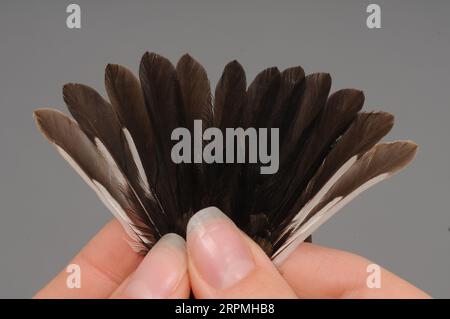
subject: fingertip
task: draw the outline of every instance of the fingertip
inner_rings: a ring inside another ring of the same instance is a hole
[[[251,251],[245,241],[239,230],[229,218],[218,209],[214,207],[209,207],[200,211],[191,218],[187,227],[188,246],[189,256],[199,273],[208,285],[215,289],[225,289],[232,286],[238,282],[252,271],[255,265]]]
[[[163,236],[148,253],[136,270],[127,280],[114,297],[140,299],[163,299],[175,297],[182,298],[188,289],[186,286],[187,270],[186,249],[185,239],[176,234],[171,233]]]
[[[269,259],[258,245],[240,231],[230,219],[218,209],[213,206],[200,211],[192,217],[188,224],[187,234],[187,247],[190,282],[196,298],[263,298],[267,297],[284,298],[295,296]]]

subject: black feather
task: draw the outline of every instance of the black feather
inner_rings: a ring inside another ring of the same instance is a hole
[[[166,214],[167,230],[173,232],[181,232],[191,213],[191,194],[192,188],[188,186],[192,175],[185,165],[176,165],[171,158],[171,149],[175,143],[171,139],[172,131],[176,128],[186,126],[183,116],[182,98],[175,68],[167,59],[154,53],[145,53],[142,59],[140,67],[140,79],[147,111],[150,119],[151,130],[155,140],[151,145],[152,149],[151,156],[156,156],[156,173],[151,181]]]
[[[194,131],[194,120],[202,120],[202,132],[213,125],[213,115],[210,85],[206,72],[202,66],[189,55],[185,54],[179,61],[176,67],[177,75],[180,86],[182,99],[184,122],[187,128],[192,132]],[[208,200],[205,195],[208,190],[208,178],[205,166],[196,163],[195,158],[202,158],[202,153],[192,153],[192,165],[188,165],[187,169],[191,175],[187,184],[197,185],[196,192],[192,193],[192,204],[191,211],[197,211],[206,205]]]
[[[242,127],[242,115],[246,105],[246,79],[245,72],[240,64],[236,61],[232,61],[225,66],[223,73],[216,87],[214,105],[214,126],[225,132],[226,128],[231,128]],[[208,197],[209,201],[208,205],[214,205],[230,215],[233,215],[233,209],[237,207],[238,198],[242,165],[221,163],[213,163],[209,170],[210,191]],[[227,151],[225,143],[222,150],[224,155]]]
[[[296,246],[351,199],[367,187],[390,176],[406,165],[413,158],[417,146],[411,142],[376,144],[393,127],[393,116],[384,112],[360,113],[364,100],[363,92],[352,89],[341,90],[329,96],[332,78],[324,72],[305,76],[302,67],[289,68],[281,72],[275,67],[262,70],[247,89],[245,72],[237,60],[227,64],[212,96],[208,77],[203,67],[189,55],[184,55],[175,67],[166,58],[154,53],[146,53],[142,58],[139,75],[140,81],[126,68],[116,65],[107,65],[105,83],[110,103],[89,87],[79,84],[69,84],[64,87],[64,99],[76,122],[56,111],[36,110],[36,119],[40,129],[121,220],[145,253],[166,232],[175,232],[184,235],[187,222],[196,211],[207,206],[217,206],[227,214],[277,262],[281,262]],[[217,127],[226,136],[226,128],[264,128],[269,130],[275,128],[279,130],[279,169],[274,175],[260,175],[261,162],[249,163],[248,145],[241,142],[230,151],[224,142],[222,154],[244,147],[247,162],[243,163],[195,163],[195,159],[202,154],[192,154],[191,163],[176,164],[172,159],[171,151],[176,142],[171,139],[174,128],[185,127],[193,136],[194,120],[201,120],[203,132],[209,127]]]

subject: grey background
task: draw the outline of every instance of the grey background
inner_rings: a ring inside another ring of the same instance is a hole
[[[250,81],[263,67],[277,65],[281,68],[301,64],[307,72],[326,71],[333,76],[333,90],[354,86],[366,92],[366,109],[382,109],[396,114],[397,122],[388,139],[412,139],[421,145],[416,159],[406,171],[360,196],[318,231],[313,238],[317,243],[351,251],[366,256],[415,284],[436,297],[450,297],[450,215],[448,205],[450,182],[449,101],[450,65],[448,61],[450,44],[450,1],[374,1],[382,6],[382,30],[368,30],[365,25],[367,1],[126,1],[73,1],[82,7],[82,30],[69,30],[65,26],[67,1],[18,1],[0,1],[0,297],[30,297],[67,263],[70,259],[112,216],[94,194],[36,131],[31,114],[36,107],[51,106],[65,111],[60,89],[65,82],[81,82],[97,88],[103,95],[103,69],[108,62],[123,64],[136,71],[142,54],[147,50],[159,52],[175,62],[184,52],[189,52],[206,67],[213,85],[217,82],[223,67],[230,60],[237,59],[245,66]]]

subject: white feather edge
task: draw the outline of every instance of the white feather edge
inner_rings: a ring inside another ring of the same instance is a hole
[[[131,134],[127,128],[124,126],[122,130],[125,137],[127,144],[139,173],[140,185],[144,191],[145,195],[157,204],[163,214],[166,214],[165,211],[158,198],[151,189],[150,186],[145,169],[142,163],[140,156],[133,138]],[[146,212],[153,225],[156,227],[150,215]]]
[[[339,168],[314,197],[306,204],[292,220],[291,224],[287,226],[279,237],[276,242],[277,242],[289,231],[297,228],[314,208],[319,204],[322,199],[327,193],[346,172],[357,162],[358,156],[356,155],[351,158]]]
[[[356,165],[359,159],[357,154],[346,162],[332,177],[311,201],[295,216],[292,223],[286,227],[285,234],[287,230],[293,230],[293,232],[286,241],[271,257],[276,266],[280,264],[290,255],[294,249],[317,229],[338,211],[358,195],[369,188],[393,175],[399,171],[398,168],[391,171],[382,173],[374,177],[358,187],[351,193],[344,197],[338,197],[334,198],[304,224],[300,228],[296,229],[311,211],[315,207],[320,203],[334,185],[339,182],[340,178],[355,165]],[[396,141],[384,144],[407,143],[411,141]],[[376,148],[377,146],[382,144],[378,144],[372,148]]]
[[[86,183],[88,185],[93,189],[97,196],[101,201],[115,217],[120,223],[123,227],[126,232],[130,237],[133,241],[131,245],[135,251],[139,251],[143,248],[139,243],[140,240],[144,242],[148,243],[148,241],[142,234],[139,230],[132,226],[132,224],[125,212],[119,204],[115,201],[111,195],[106,189],[105,187],[95,180],[91,180],[87,175],[70,155],[56,143],[52,143],[60,154],[69,164]],[[121,174],[119,170],[120,176]]]
[[[301,243],[324,223],[348,203],[361,193],[390,176],[390,173],[383,173],[369,180],[357,188],[355,190],[345,197],[336,197],[331,201],[309,220],[290,236],[286,243],[275,252],[272,256],[273,261],[275,265],[280,265]]]
[[[119,179],[119,181],[123,186],[128,185],[131,190],[134,194],[138,200],[142,208],[145,212],[149,220],[156,229],[154,222],[138,195],[132,187],[128,183],[122,172],[118,166],[114,159],[106,147],[101,141],[101,140],[96,137],[95,139],[95,144],[100,153],[104,157],[108,164],[109,169],[111,170],[115,177]],[[140,235],[143,233],[139,232],[138,234]]]
[[[146,192],[150,194],[150,189],[148,179],[140,157],[137,148],[131,135],[129,131],[125,126],[122,130],[124,134],[126,140],[136,166],[138,170],[141,184],[141,186]]]

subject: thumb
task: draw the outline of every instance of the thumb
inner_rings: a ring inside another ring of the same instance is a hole
[[[295,298],[295,294],[260,247],[239,230],[231,220],[217,208],[209,207],[198,212],[190,220],[187,227],[187,239],[188,267],[192,290],[196,298]]]
[[[188,298],[190,292],[187,272],[185,240],[175,234],[166,234],[152,248],[135,271],[126,279],[112,295],[111,298],[153,299],[180,298]]]

